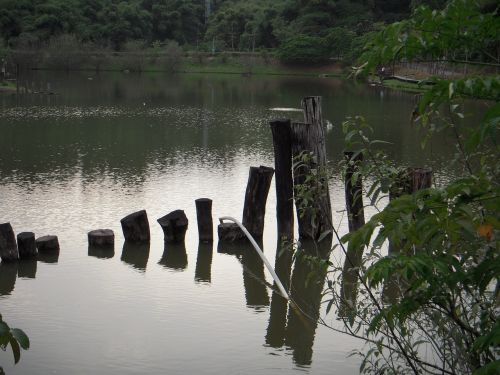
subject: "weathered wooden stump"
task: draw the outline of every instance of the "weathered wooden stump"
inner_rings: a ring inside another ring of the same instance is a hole
[[[274,169],[266,166],[262,166],[258,167],[250,167],[249,176],[246,190],[242,222],[243,225],[254,238],[258,239],[262,238],[264,230],[264,222],[267,199],[272,179],[274,173]]]
[[[19,257],[18,249],[14,232],[10,223],[4,223],[0,225],[0,257],[3,261],[7,262],[18,261]]]
[[[19,255],[20,259],[27,259],[32,258],[37,256],[37,249],[35,239],[35,234],[32,232],[22,232],[17,235],[17,239]]]
[[[321,107],[321,97],[307,97],[302,100],[305,123],[292,123],[292,153],[294,158],[310,154],[309,160],[294,170],[294,184],[296,189],[301,186],[314,193],[312,205],[304,204],[300,195],[296,195],[296,201],[299,231],[299,236],[304,239],[318,239],[323,233],[332,229],[331,207],[328,184],[325,137]],[[316,177],[306,184],[307,177],[314,172]]]
[[[275,179],[277,207],[277,216],[278,236],[293,240],[294,224],[293,201],[293,185],[292,162],[292,143],[291,124],[289,119],[279,119],[270,122],[273,140],[275,164]]]
[[[207,198],[202,198],[195,200],[196,209],[197,213],[197,218],[199,237],[199,241],[204,242],[209,242],[213,241],[213,229],[212,206],[212,200]]]
[[[227,223],[222,223],[218,225],[218,235],[219,241],[226,242],[233,242],[242,240],[246,238],[244,234],[237,224],[233,223],[225,222]]]
[[[164,234],[164,241],[168,243],[183,243],[188,226],[188,220],[183,210],[175,210],[157,220],[163,230]]]
[[[114,232],[109,229],[99,229],[88,232],[88,239],[89,247],[114,247]]]
[[[59,246],[58,237],[53,235],[46,235],[48,236],[43,236],[36,239],[36,244],[38,251],[38,253],[54,253],[59,252],[60,248]]]
[[[127,242],[136,243],[148,243],[150,240],[150,231],[148,219],[147,214],[145,210],[141,210],[133,213],[121,219],[121,224],[124,236]]]

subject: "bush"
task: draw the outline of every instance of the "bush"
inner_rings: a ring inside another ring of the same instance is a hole
[[[176,41],[169,41],[166,46],[165,50],[166,54],[166,59],[165,66],[168,72],[173,72],[177,71],[182,63],[183,59],[184,53],[182,49]]]
[[[301,35],[289,39],[278,49],[278,57],[281,62],[288,64],[316,64],[324,62],[328,59],[328,55],[327,44],[323,38]]]
[[[48,42],[45,51],[45,62],[48,67],[52,69],[63,70],[69,71],[81,68],[86,61],[87,57],[87,53],[84,52],[82,43],[78,40],[76,36],[71,34],[60,34],[62,35],[52,37]]]

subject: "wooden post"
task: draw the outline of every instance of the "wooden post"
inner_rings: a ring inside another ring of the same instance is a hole
[[[273,140],[275,165],[275,179],[276,189],[277,211],[277,216],[278,236],[286,238],[290,240],[293,239],[294,229],[293,198],[292,152],[292,143],[291,124],[289,119],[279,119],[270,122]]]
[[[157,220],[163,230],[164,234],[164,241],[168,243],[183,243],[185,239],[185,235],[188,227],[188,220],[183,210],[176,210],[171,212]]]
[[[308,154],[312,157],[302,167],[294,169],[294,182],[296,191],[301,186],[307,190],[313,191],[314,196],[312,205],[308,203],[305,206],[300,196],[295,197],[298,214],[299,234],[300,238],[317,240],[323,233],[332,229],[331,207],[326,170],[327,163],[326,154],[325,136],[323,124],[321,105],[321,97],[306,97],[302,101],[305,123],[292,123],[292,154],[295,159],[301,155]],[[306,184],[306,179],[315,170],[317,177],[314,181]]]
[[[346,206],[348,215],[349,231],[351,232],[355,231],[365,224],[364,209],[362,191],[362,176],[358,174],[358,176],[353,184],[353,175],[359,172],[359,165],[363,160],[363,155],[360,153],[353,158],[354,154],[353,152],[343,152],[348,165],[347,166],[345,180],[345,188]]]
[[[0,225],[0,257],[3,261],[7,262],[18,261],[19,257],[18,249],[14,232],[10,223],[4,223]]]
[[[150,232],[148,219],[147,214],[145,210],[141,210],[133,213],[121,219],[121,224],[124,236],[126,241],[133,243],[149,243],[150,239]]]
[[[237,224],[230,222],[226,222],[218,225],[218,237],[220,242],[233,242],[242,240],[246,238],[244,234],[241,230]]]
[[[250,167],[249,176],[246,190],[243,214],[242,223],[252,236],[257,239],[261,239],[264,231],[264,225],[265,211],[268,193],[270,188],[271,181],[274,173],[274,169],[269,167],[262,166],[258,167]]]
[[[109,229],[99,229],[88,232],[88,241],[90,247],[114,247],[114,232]]]
[[[17,239],[19,255],[20,259],[27,259],[32,258],[37,256],[37,251],[35,239],[35,234],[32,232],[22,232],[17,235]]]
[[[212,200],[207,198],[202,198],[195,200],[199,237],[199,242],[213,242],[213,230],[212,207]]]
[[[60,249],[58,241],[58,237],[53,235],[46,235],[48,236],[43,236],[36,239],[36,245],[39,253],[54,253],[59,252]]]

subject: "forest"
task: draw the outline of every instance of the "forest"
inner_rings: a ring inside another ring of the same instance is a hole
[[[236,0],[9,0],[0,0],[0,38],[6,48],[30,49],[41,46],[52,38],[66,34],[72,35],[80,42],[117,51],[127,50],[127,43],[139,41],[145,47],[174,40],[185,49],[211,52],[222,51],[254,51],[277,48],[294,39],[312,44],[319,56],[340,57],[349,52],[352,44],[364,44],[363,35],[378,28],[382,25],[408,17],[414,7],[425,4],[437,9],[447,3],[442,0],[278,0],[271,1],[261,0],[246,1]]]

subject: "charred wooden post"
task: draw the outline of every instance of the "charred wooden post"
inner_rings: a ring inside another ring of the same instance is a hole
[[[218,224],[218,235],[219,241],[226,242],[233,242],[245,239],[246,238],[244,234],[237,224],[228,222]]]
[[[114,247],[114,232],[109,229],[99,229],[88,232],[88,239],[89,247]]]
[[[270,122],[273,140],[275,164],[275,179],[277,207],[277,216],[278,236],[293,239],[294,227],[293,198],[292,152],[292,144],[291,123],[289,119],[279,119]]]
[[[188,220],[183,210],[175,210],[157,220],[163,230],[164,234],[164,241],[168,243],[183,243],[188,226]]]
[[[0,225],[0,257],[3,261],[7,262],[18,261],[19,257],[18,249],[14,232],[10,223],[4,223]]]
[[[250,167],[249,176],[246,190],[243,214],[242,223],[244,226],[254,238],[258,239],[262,238],[264,230],[264,223],[266,204],[272,178],[274,173],[274,169],[266,166],[261,166],[259,167]]]
[[[296,161],[300,158],[304,159],[300,166],[294,170],[294,181],[296,192],[300,187],[313,192],[313,205],[304,204],[299,194],[295,199],[298,213],[299,231],[300,238],[317,240],[323,233],[332,230],[331,207],[327,177],[327,167],[325,136],[321,106],[321,97],[306,97],[302,101],[305,123],[292,123],[292,155]],[[306,183],[307,177],[314,173],[317,177]]]
[[[19,255],[20,259],[27,259],[32,258],[37,256],[37,249],[35,239],[35,234],[32,232],[22,232],[17,235],[17,239]]]
[[[53,235],[46,235],[48,236],[43,236],[36,239],[36,245],[39,253],[58,253],[60,249],[58,239],[58,237]]]
[[[195,201],[197,216],[199,239],[200,242],[213,242],[213,230],[212,207],[212,200],[207,198],[200,198]]]
[[[133,213],[121,219],[121,224],[123,233],[126,241],[133,243],[149,243],[150,239],[150,231],[148,219],[147,214],[145,210],[141,210]]]

